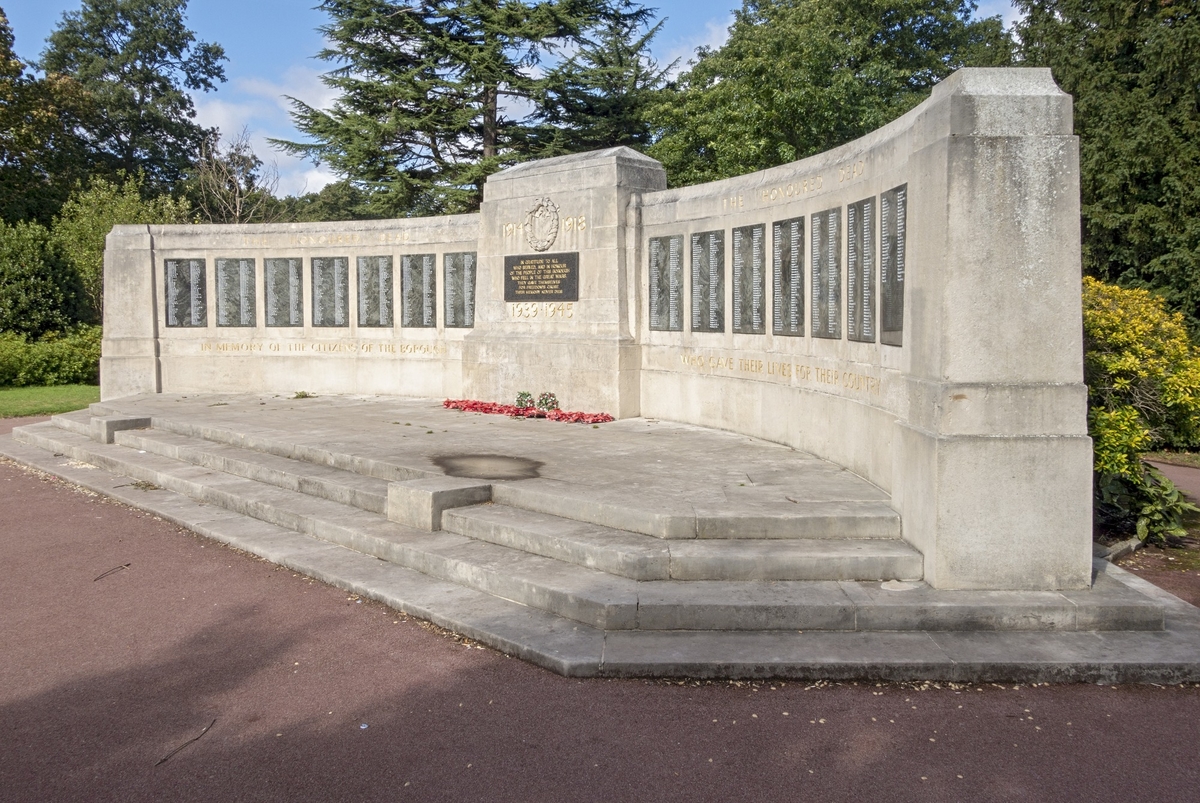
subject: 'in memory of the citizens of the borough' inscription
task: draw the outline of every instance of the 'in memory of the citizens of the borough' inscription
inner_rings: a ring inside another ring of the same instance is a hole
[[[579,301],[579,252],[559,253],[505,256],[504,296],[506,302],[547,301]]]
[[[656,331],[683,331],[682,308],[682,257],[683,235],[666,236],[649,238],[649,297],[650,303],[649,328]]]
[[[804,278],[803,265],[804,233],[804,217],[799,217],[773,223],[773,334],[785,336],[804,336]]]
[[[252,327],[256,325],[255,303],[256,299],[255,287],[256,281],[255,260],[248,258],[233,259],[219,258],[215,260],[217,284],[217,327]]]
[[[764,248],[765,226],[759,225],[734,228],[732,232],[732,252],[733,260],[732,273],[733,291],[732,308],[734,332],[748,334],[765,334],[765,257]]]
[[[164,261],[166,322],[168,327],[207,327],[206,291],[205,284],[205,259],[169,259]]]
[[[313,306],[313,327],[348,327],[348,257],[313,257],[311,261]]]
[[[436,326],[436,254],[418,254],[416,255],[405,255],[401,257],[402,291],[402,327],[415,328],[431,328]]]
[[[444,254],[444,325],[449,328],[472,328],[474,324],[476,262],[476,252],[459,252]]]
[[[811,215],[811,327],[813,336],[837,339],[841,337],[841,320],[840,316],[841,300],[840,263],[841,211],[839,207]]]
[[[375,256],[365,257],[359,256],[357,260],[357,273],[358,325],[364,327],[391,327],[393,323],[393,261],[391,256]]]
[[[894,346],[901,346],[903,341],[904,295],[906,229],[907,184],[882,193],[881,200],[881,293],[882,298],[881,321],[881,343]]]
[[[847,205],[847,335],[850,340],[862,342],[874,342],[876,338],[874,273],[875,267],[875,199],[872,197]]]
[[[265,282],[265,306],[266,326],[271,327],[298,327],[303,325],[303,303],[302,258],[269,258],[264,260]]]
[[[691,234],[691,291],[692,331],[703,332],[724,332],[724,230]]]

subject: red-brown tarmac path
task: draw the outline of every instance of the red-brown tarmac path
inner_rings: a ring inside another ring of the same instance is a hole
[[[1192,801],[1200,799],[1200,687],[984,686],[618,681],[568,679],[469,643],[370,603],[53,479],[0,463],[0,801],[972,801],[981,800]],[[0,434],[22,421],[0,421]]]

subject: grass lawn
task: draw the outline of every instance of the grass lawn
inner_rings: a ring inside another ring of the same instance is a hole
[[[80,409],[100,400],[100,388],[94,385],[61,385],[59,386],[7,388],[0,388],[0,418],[55,414]]]
[[[1200,468],[1200,453],[1190,452],[1153,452],[1142,455],[1143,459],[1196,468]]]

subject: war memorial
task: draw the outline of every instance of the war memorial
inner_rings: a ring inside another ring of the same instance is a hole
[[[660,164],[625,147],[521,164],[489,177],[479,214],[367,222],[222,226],[119,226],[107,237],[101,404],[14,431],[1,453],[334,585],[353,590],[564,674],[983,680],[1200,680],[1200,618],[1195,609],[1092,556],[1091,453],[1082,365],[1078,151],[1070,100],[1043,69],[965,69],[949,77],[916,109],[864,138],[799,162],[715,183],[668,190]],[[610,414],[616,421],[591,425],[447,410],[444,399],[511,403],[520,392],[554,392],[564,410]]]

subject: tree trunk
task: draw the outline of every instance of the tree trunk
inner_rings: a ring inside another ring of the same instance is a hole
[[[484,89],[483,108],[482,156],[485,160],[496,156],[498,105],[498,93],[496,85],[489,85]]]

